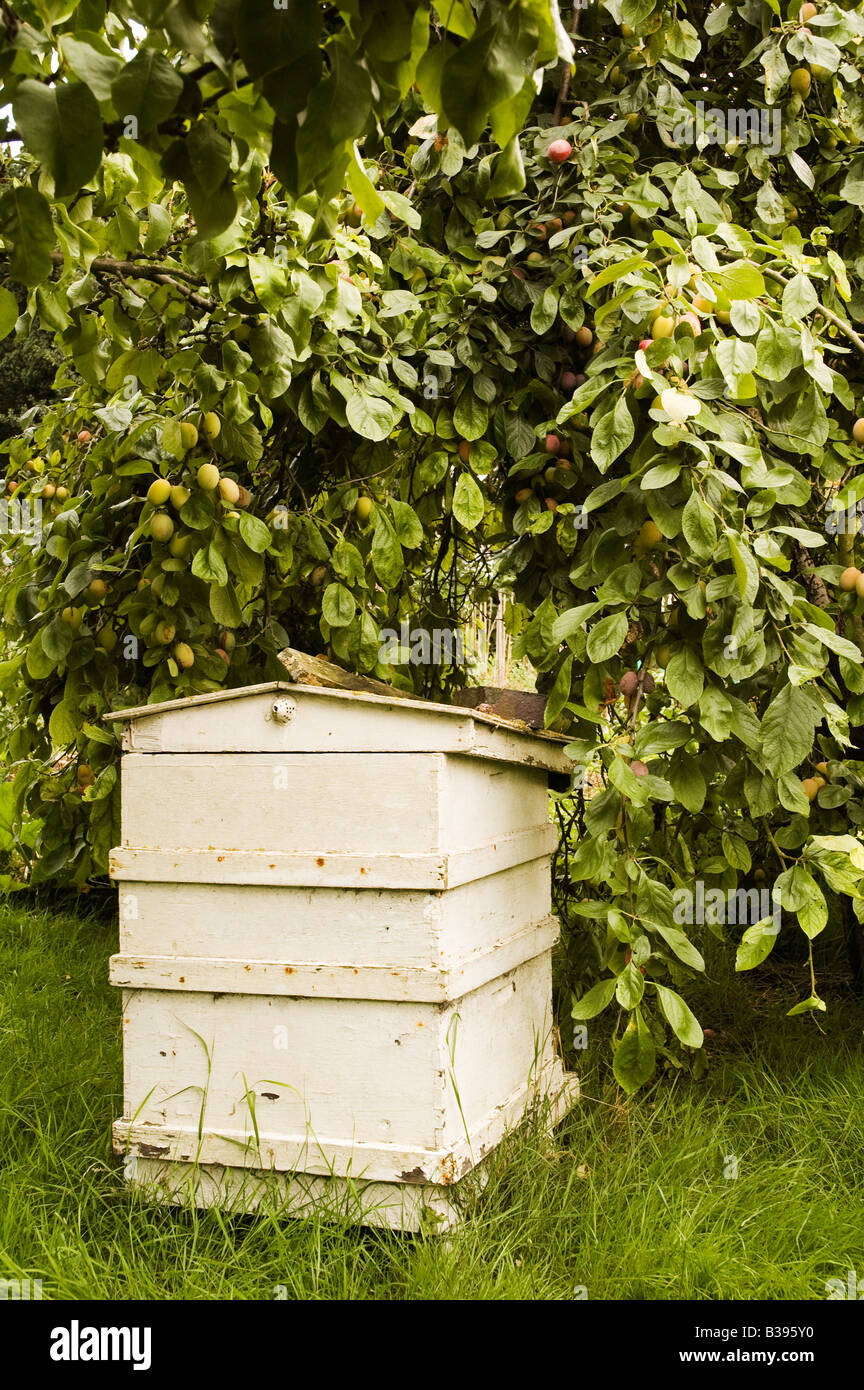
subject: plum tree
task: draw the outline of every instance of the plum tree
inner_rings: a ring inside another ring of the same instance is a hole
[[[864,798],[845,762],[864,725],[862,539],[826,525],[826,502],[848,514],[858,503],[864,363],[860,156],[862,47],[856,10],[721,6],[704,25],[667,1],[581,8],[576,48],[546,0],[429,10],[384,0],[373,12],[313,6],[287,42],[294,9],[254,1],[218,6],[27,6],[1,78],[15,141],[0,190],[4,275],[0,328],[15,343],[46,329],[57,337],[56,391],[3,442],[7,501],[42,507],[38,542],[0,535],[6,763],[5,815],[28,871],[81,885],[107,869],[118,795],[99,717],[109,709],[275,679],[288,644],[389,681],[380,634],[408,617],[456,631],[502,589],[515,661],[534,671],[550,722],[591,777],[582,793],[557,802],[581,871],[560,884],[560,916],[585,972],[568,981],[580,1002],[598,980],[613,998],[624,942],[646,969],[645,997],[623,1011],[643,1042],[613,1051],[614,1074],[628,1091],[645,1081],[672,1035],[694,1068],[697,1037],[669,998],[699,966],[699,932],[673,923],[670,892],[696,875],[725,890],[745,881],[757,854],[810,940],[835,892],[864,920],[859,834]],[[703,146],[679,130],[697,95],[712,104],[784,115],[782,150],[745,142]],[[460,661],[443,667],[396,666],[402,689],[446,698],[470,676]],[[833,769],[830,791],[810,800],[800,785],[817,756]],[[102,770],[82,798],[73,769],[82,763]],[[621,677],[642,672],[641,698],[619,696]],[[177,631],[196,658],[189,668],[176,658]],[[94,604],[86,591],[97,575],[108,591]],[[740,968],[758,963],[745,940]]]

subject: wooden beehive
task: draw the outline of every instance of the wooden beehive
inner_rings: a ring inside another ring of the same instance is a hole
[[[189,1192],[199,1204],[230,1203],[251,1211],[267,1194],[297,1213],[328,1201],[364,1222],[416,1230],[428,1211],[447,1223],[454,1217],[453,1184],[475,1167],[539,1098],[549,1098],[554,1119],[576,1089],[556,1058],[553,1042],[550,955],[558,927],[550,912],[550,857],[556,838],[548,813],[547,776],[570,771],[560,737],[527,733],[469,710],[277,682],[117,712],[107,717],[123,721],[122,844],[112,854],[111,873],[120,883],[120,951],[111,961],[111,981],[124,990],[124,1117],[114,1125],[115,1149],[126,1155],[129,1178],[172,1201]]]

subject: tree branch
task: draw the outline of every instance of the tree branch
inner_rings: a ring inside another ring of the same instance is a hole
[[[571,71],[571,66],[568,62],[565,68],[560,87],[553,117],[553,125],[558,125],[569,90]],[[573,8],[570,32],[574,37],[578,32],[580,11],[575,2]]]
[[[852,342],[860,354],[864,358],[864,341],[852,328],[849,324],[831,311],[819,303],[813,310],[835,326]],[[789,282],[778,272],[766,267],[758,267],[764,275],[785,287]]]
[[[201,278],[192,276],[188,272],[173,269],[168,273],[159,267],[158,263],[143,264],[128,260],[119,260],[107,257],[97,257],[90,264],[90,270],[97,274],[111,274],[121,277],[144,279],[176,288],[195,306],[210,311],[217,309],[216,302],[195,292],[188,286],[207,283]],[[51,260],[58,265],[63,263],[64,257],[62,251],[56,250],[51,253]]]

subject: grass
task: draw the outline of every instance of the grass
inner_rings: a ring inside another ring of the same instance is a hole
[[[270,1299],[279,1285],[289,1299],[572,1299],[581,1285],[590,1299],[823,1299],[826,1278],[864,1270],[864,1191],[859,1176],[864,1137],[864,1069],[861,1004],[840,991],[817,1028],[810,1019],[785,1019],[777,973],[719,978],[703,987],[696,1012],[717,1031],[708,1044],[711,1066],[703,1082],[668,1077],[627,1103],[609,1081],[605,1047],[589,1048],[582,1063],[584,1099],[550,1141],[538,1131],[512,1138],[493,1162],[486,1190],[472,1199],[468,1223],[450,1241],[360,1230],[348,1226],[159,1208],[129,1194],[110,1146],[110,1123],[121,1111],[119,1000],[105,982],[115,930],[97,917],[23,906],[19,898],[0,910],[0,1277],[42,1278],[45,1299]],[[738,1178],[724,1177],[732,1155],[738,1162]]]

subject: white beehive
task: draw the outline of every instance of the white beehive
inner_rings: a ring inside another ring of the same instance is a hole
[[[531,734],[470,710],[278,682],[117,712],[107,717],[124,721],[121,846],[112,853],[111,875],[120,882],[120,953],[111,959],[111,981],[124,989],[124,1118],[114,1124],[115,1150],[128,1156],[127,1174],[170,1200],[190,1191],[199,1204],[226,1203],[251,1211],[267,1193],[296,1213],[329,1200],[365,1222],[417,1230],[426,1210],[451,1220],[453,1184],[473,1168],[538,1099],[551,1098],[554,1119],[576,1089],[556,1058],[553,1040],[550,955],[558,924],[550,914],[550,856],[557,840],[548,815],[547,775],[572,769],[558,736]]]

